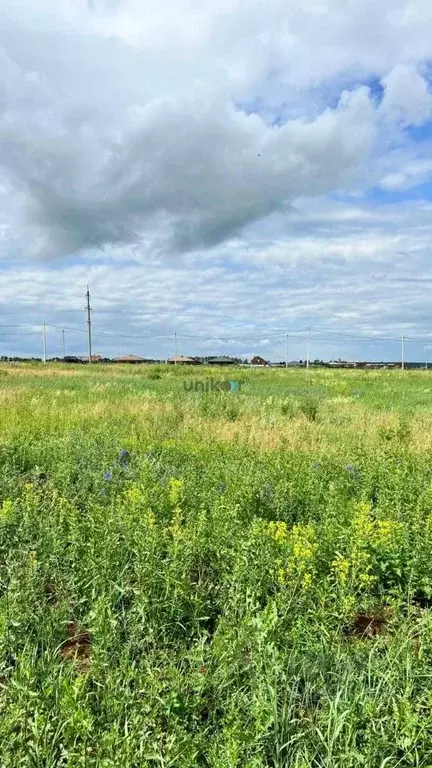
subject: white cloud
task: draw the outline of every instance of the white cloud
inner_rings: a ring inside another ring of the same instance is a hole
[[[176,264],[146,262],[143,255],[129,253],[130,261],[110,261],[108,251],[105,263],[60,264],[54,269],[41,262],[24,271],[17,265],[0,274],[0,289],[3,300],[1,324],[30,324],[19,329],[1,329],[0,350],[3,355],[17,351],[40,354],[42,322],[57,326],[48,330],[49,354],[61,353],[61,329],[65,327],[69,353],[85,353],[86,338],[84,304],[85,285],[91,283],[95,350],[105,354],[132,353],[162,357],[172,354],[174,330],[178,333],[181,351],[186,354],[239,354],[246,349],[256,354],[264,343],[267,357],[275,360],[284,356],[286,332],[313,326],[313,357],[372,357],[375,349],[394,357],[398,336],[429,336],[432,320],[429,296],[432,279],[432,268],[427,259],[432,247],[431,207],[418,203],[387,206],[380,214],[373,206],[361,208],[356,204],[350,219],[350,205],[330,204],[321,198],[307,201],[293,217],[293,231],[279,228],[278,241],[247,250],[247,240],[216,247],[211,258],[204,250],[180,259]],[[305,357],[305,334],[293,335],[290,345],[291,357]],[[343,334],[394,337],[395,342],[345,340]],[[414,342],[408,342],[407,351],[419,351]],[[322,328],[342,336],[322,335]]]
[[[384,96],[380,108],[380,113],[388,119],[408,125],[420,125],[428,119],[431,115],[432,99],[428,89],[428,82],[414,69],[405,65],[397,65],[382,81],[384,88]]]
[[[11,252],[34,252],[51,257],[146,240],[161,251],[214,245],[240,232],[244,226],[278,210],[287,210],[295,197],[351,188],[358,172],[357,185],[367,185],[368,159],[380,140],[382,118],[416,124],[428,117],[429,97],[426,81],[418,71],[432,51],[432,18],[429,5],[421,1],[408,13],[402,0],[373,5],[374,25],[369,24],[372,4],[324,0],[309,5],[293,0],[288,10],[282,0],[226,0],[198,5],[191,0],[99,2],[3,0],[4,14],[0,42],[4,49],[0,71],[0,165],[7,194],[3,208],[8,217],[12,240]],[[386,94],[380,107],[375,110],[362,80],[382,78]],[[342,90],[338,105],[324,106],[323,97],[328,86]],[[282,124],[268,125],[269,115],[283,115]]]
[[[250,330],[326,321],[359,323],[362,328],[387,328],[400,321],[426,328],[430,319],[425,284],[410,282],[410,268],[429,279],[430,204],[366,205],[368,189],[379,186],[382,193],[407,190],[432,178],[428,136],[418,144],[407,129],[430,119],[429,62],[432,56],[432,7],[429,0],[391,0],[355,2],[344,0],[291,0],[209,0],[205,3],[185,0],[0,0],[0,253],[4,301],[14,316],[33,322],[65,323],[82,305],[83,285],[89,280],[102,308],[118,311],[126,295],[133,311],[132,320],[107,312],[100,324],[109,331],[171,332],[178,329],[224,330],[232,350],[247,348],[233,333],[233,326]],[[30,261],[33,255],[61,259],[45,264]],[[46,300],[48,284],[53,287],[52,307]],[[334,203],[335,194],[352,202]],[[388,288],[389,270],[397,282]],[[379,82],[384,90],[379,104]]]

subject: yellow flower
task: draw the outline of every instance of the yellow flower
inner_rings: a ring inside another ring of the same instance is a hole
[[[332,568],[336,577],[337,581],[343,584],[346,582],[348,576],[350,565],[350,561],[342,556],[338,555],[332,562]]]
[[[310,573],[306,573],[303,578],[303,586],[304,588],[308,588],[312,583],[312,577]]]
[[[285,522],[281,521],[275,522],[271,521],[268,525],[268,531],[271,537],[278,543],[279,543],[287,539],[287,526]]]
[[[401,532],[402,525],[396,521],[388,520],[381,520],[376,522],[376,527],[374,533],[374,542],[378,544],[384,544],[389,542]]]
[[[369,503],[361,502],[355,506],[357,506],[357,513],[354,517],[352,523],[355,535],[361,539],[367,538],[371,536],[374,528],[374,524],[371,518],[371,506]]]
[[[176,507],[173,513],[170,529],[174,538],[180,537],[182,533],[182,522],[181,511],[179,507]]]
[[[183,498],[184,488],[184,480],[182,479],[170,478],[169,485],[168,494],[170,502],[173,506],[177,506]]]
[[[154,528],[156,523],[156,519],[155,515],[152,510],[148,510],[146,516],[146,521],[149,528]]]
[[[359,581],[361,585],[362,586],[367,587],[371,585],[376,581],[376,577],[368,573],[361,573],[359,576]]]
[[[297,560],[308,560],[312,558],[317,548],[317,545],[315,541],[315,529],[310,525],[295,525],[292,530],[292,551],[293,557]]]
[[[132,486],[131,488],[127,489],[125,495],[128,501],[132,502],[133,503],[137,503],[141,498],[141,492],[140,488],[136,486]]]
[[[11,500],[7,499],[5,500],[4,500],[0,509],[0,521],[7,521],[11,515],[13,508],[13,503]]]

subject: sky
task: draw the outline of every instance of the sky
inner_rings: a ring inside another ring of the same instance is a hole
[[[289,359],[305,359],[309,327],[312,359],[401,359],[401,336],[405,336],[405,359],[432,361],[432,5],[429,0],[309,0],[145,0],[0,0],[0,355],[42,355],[42,325],[46,322],[48,355],[62,355],[62,328],[65,332],[67,354],[86,354],[85,291],[90,285],[95,352],[108,357],[129,353],[162,359],[173,354],[175,332],[180,354],[254,356],[285,360],[287,335]]]

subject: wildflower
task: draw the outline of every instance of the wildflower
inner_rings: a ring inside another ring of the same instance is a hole
[[[146,515],[146,521],[149,528],[154,528],[154,527],[156,523],[156,519],[155,515],[152,510],[148,510],[147,514]]]
[[[271,521],[268,525],[268,531],[272,538],[278,543],[282,542],[282,541],[286,540],[287,536],[287,526],[285,522],[279,521],[275,522]]]
[[[171,524],[171,531],[174,538],[179,538],[182,532],[182,523],[181,510],[177,507],[176,507],[173,514]]]
[[[7,521],[10,516],[12,512],[13,507],[13,503],[11,500],[7,499],[3,501],[3,502],[0,509],[0,521]]]
[[[385,544],[391,541],[393,537],[401,532],[402,524],[395,521],[389,520],[379,520],[376,524],[373,537],[376,544]]]
[[[332,568],[335,574],[337,581],[343,584],[346,582],[350,566],[349,560],[340,555],[338,555],[332,562]]]
[[[131,488],[127,489],[126,494],[125,493],[127,500],[133,503],[137,503],[140,500],[141,496],[141,492],[140,488],[136,486],[132,486]]]
[[[283,585],[286,583],[288,574],[286,568],[285,570],[282,566],[277,568],[276,577],[277,581],[279,585]]]
[[[104,480],[109,481],[111,481],[113,477],[112,472],[110,471],[106,471],[104,474]]]
[[[314,471],[318,471],[320,468],[320,464],[318,462],[314,462],[312,466],[312,467]]]
[[[220,493],[224,493],[226,489],[226,484],[222,482],[221,481],[218,485],[218,492]]]
[[[362,587],[368,587],[370,586],[376,581],[376,577],[368,573],[361,573],[359,576],[359,581]]]
[[[348,464],[346,467],[346,469],[351,476],[355,476],[356,472],[356,468],[352,464]]]
[[[302,583],[304,588],[308,588],[311,585],[312,581],[312,577],[310,573],[305,573],[304,578],[303,576],[303,581]]]
[[[184,480],[182,479],[171,478],[169,482],[169,489],[168,493],[170,502],[173,506],[177,506],[181,500],[183,496],[184,486]]]
[[[130,454],[128,450],[124,449],[123,448],[120,452],[119,457],[119,459],[118,459],[120,463],[127,463],[130,457]]]
[[[312,558],[317,548],[315,541],[315,533],[314,528],[310,525],[295,525],[292,530],[293,545],[292,550],[294,558],[298,560],[306,560]]]

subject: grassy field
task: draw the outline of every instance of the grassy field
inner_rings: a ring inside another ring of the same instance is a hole
[[[193,768],[289,768],[389,768],[432,765],[432,372],[275,370],[236,371],[158,367],[2,365],[0,373],[0,767]],[[190,391],[190,380],[228,379],[241,381],[240,393]]]

